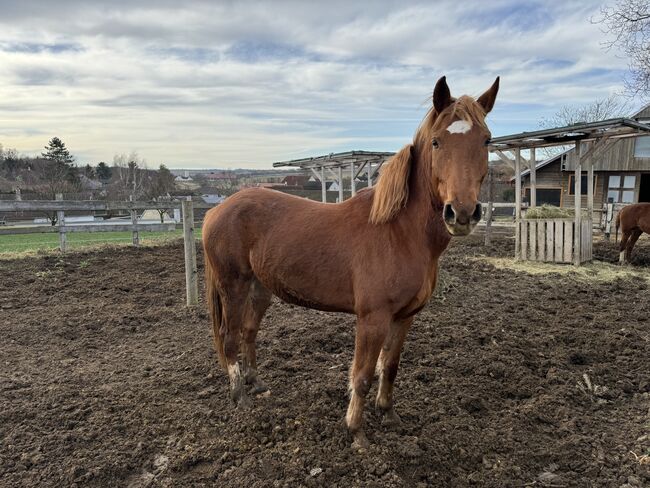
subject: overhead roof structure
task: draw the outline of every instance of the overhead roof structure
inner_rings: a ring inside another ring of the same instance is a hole
[[[637,137],[641,133],[650,133],[650,126],[630,118],[614,118],[601,121],[579,123],[567,126],[502,136],[491,139],[489,147],[491,151],[505,150],[518,148],[525,149],[563,145],[578,141],[589,142],[604,138],[613,139],[620,139],[630,137]]]
[[[273,163],[273,167],[299,167],[305,169],[326,167],[333,168],[354,164],[359,165],[367,163],[383,163],[396,153],[390,152],[356,151],[346,151],[348,152],[332,153],[322,156],[305,158]]]

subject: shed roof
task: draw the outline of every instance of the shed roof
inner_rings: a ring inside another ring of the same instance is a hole
[[[273,167],[288,167],[313,168],[328,167],[332,168],[342,166],[347,166],[351,164],[382,163],[395,154],[392,152],[384,152],[362,151],[351,151],[336,153],[332,153],[322,156],[305,158],[273,163]]]
[[[490,142],[490,151],[519,148],[523,149],[563,145],[578,141],[592,141],[603,138],[620,139],[628,137],[636,137],[642,134],[650,134],[650,126],[630,118],[614,118],[601,121],[585,123],[580,123],[562,127],[514,134],[493,138]]]

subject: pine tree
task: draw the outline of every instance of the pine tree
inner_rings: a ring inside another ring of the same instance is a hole
[[[100,162],[97,166],[96,171],[97,177],[103,182],[107,182],[111,179],[112,175],[112,171],[110,167],[104,162]]]
[[[57,137],[53,137],[45,148],[46,151],[42,153],[42,157],[50,161],[66,165],[71,165],[75,159],[66,147],[64,142]]]

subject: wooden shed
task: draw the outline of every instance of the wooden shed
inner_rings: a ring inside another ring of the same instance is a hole
[[[577,265],[592,259],[593,222],[596,181],[595,166],[604,154],[610,154],[618,144],[619,151],[634,151],[638,138],[641,149],[650,135],[650,126],[643,121],[626,118],[616,118],[597,122],[576,124],[569,126],[492,138],[490,149],[505,161],[512,161],[515,168],[516,234],[515,259],[560,262],[571,262]],[[522,187],[522,162],[528,166],[527,176],[529,205],[534,208],[544,199],[559,206],[563,206],[563,171],[572,180],[565,189],[573,199],[574,217],[569,219],[538,219],[534,221],[522,218],[521,206],[524,193]],[[567,145],[573,145],[572,149],[548,161],[541,169],[552,164],[558,164],[560,177],[555,176],[558,172],[548,171],[548,178],[538,181],[537,176],[536,148]],[[625,175],[621,175],[618,188],[608,188],[608,192],[618,191],[621,196],[625,190]],[[529,150],[528,160],[522,156],[522,150]],[[646,164],[643,157],[638,159],[640,167]],[[605,159],[613,161],[616,157],[612,156]],[[515,158],[510,158],[507,153],[511,153]],[[616,177],[610,183],[616,183]]]
[[[593,159],[594,184],[594,204],[596,209],[602,208],[606,203],[623,204],[642,202],[650,202],[650,136],[640,136],[614,140]],[[548,204],[571,209],[575,206],[575,163],[576,155],[574,147],[561,153],[537,162],[535,166],[536,180],[536,201],[537,205]],[[531,169],[522,170],[522,188],[524,202],[531,202]],[[638,122],[650,125],[650,105],[635,114],[632,118]],[[583,172],[581,178],[581,206],[587,207],[587,173]]]

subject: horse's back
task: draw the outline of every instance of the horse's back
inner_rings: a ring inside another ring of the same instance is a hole
[[[645,232],[650,233],[650,203],[645,202],[629,205],[623,208],[619,213],[620,217],[621,227],[623,231],[630,230],[637,228]]]

